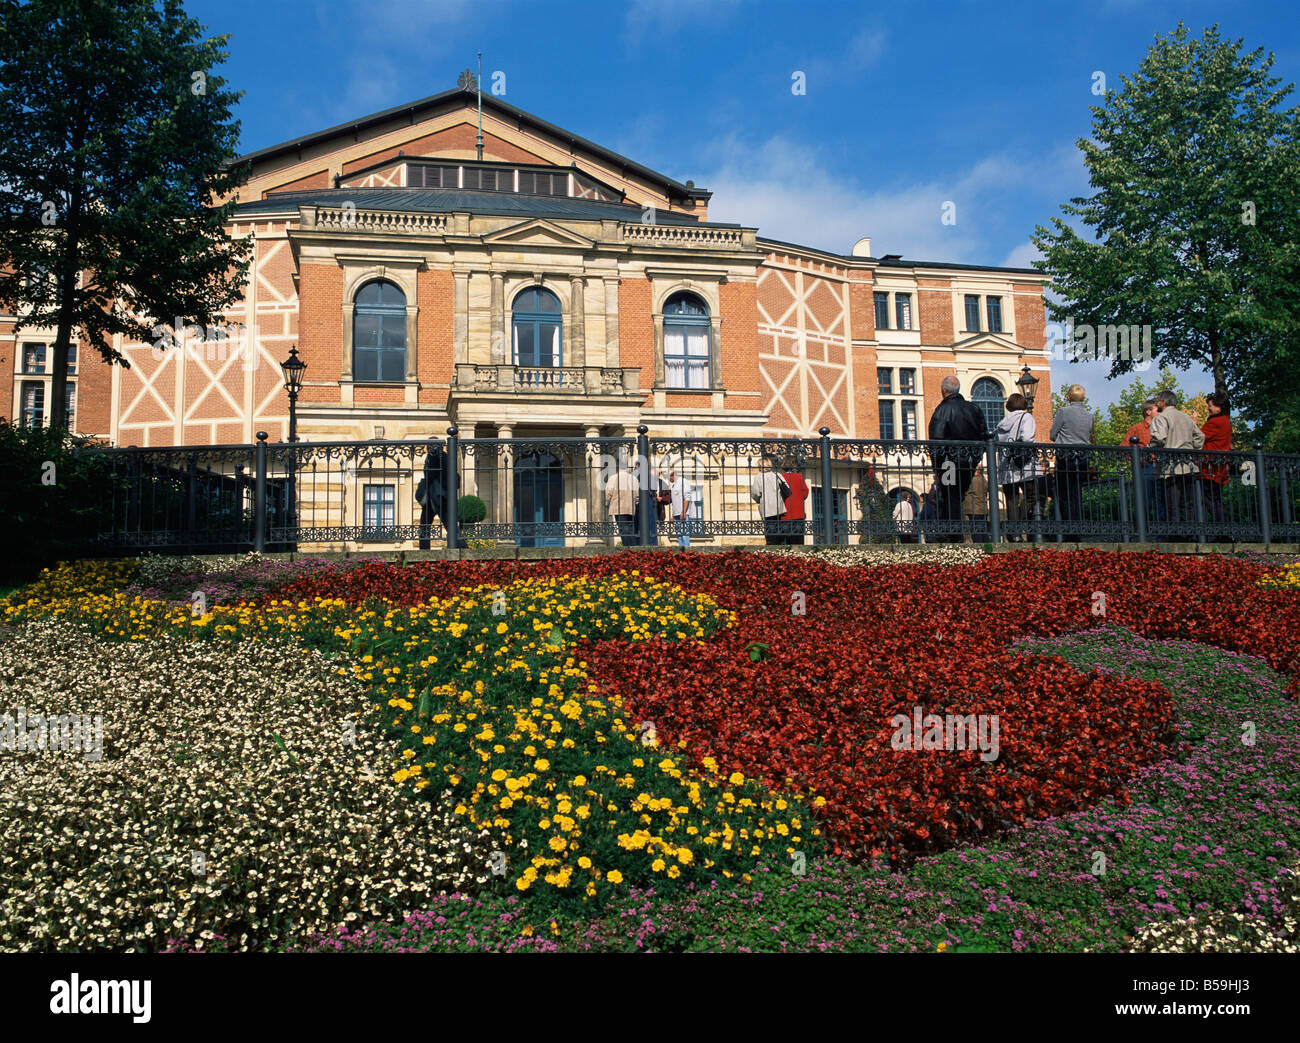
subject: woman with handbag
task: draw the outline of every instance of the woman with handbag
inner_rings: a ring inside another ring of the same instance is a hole
[[[786,502],[792,493],[779,471],[779,460],[775,457],[768,457],[769,470],[756,476],[751,483],[751,498],[758,504],[759,512],[763,519],[765,542],[768,546],[782,544],[783,536],[781,518],[786,509]]]
[[[1010,448],[1001,450],[998,455],[999,478],[1006,504],[1007,522],[1027,522],[1033,519],[1035,505],[1041,502],[1040,489],[1043,473],[1033,446],[1036,439],[1036,423],[1024,396],[1014,392],[1005,402],[1006,415],[1000,420],[995,433],[996,441],[1015,444]],[[1025,541],[1028,533],[1009,536],[1012,541]]]

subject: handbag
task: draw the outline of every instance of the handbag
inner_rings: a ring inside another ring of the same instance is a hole
[[[1034,460],[1035,452],[1033,448],[1009,449],[1008,456],[1011,464],[1016,468],[1022,470]],[[1024,419],[1026,414],[1022,412],[1022,416],[1018,424],[1012,442],[1019,442]]]

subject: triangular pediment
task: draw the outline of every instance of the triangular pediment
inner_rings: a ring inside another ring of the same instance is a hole
[[[976,350],[1021,351],[1020,346],[1004,334],[982,332],[972,334],[968,337],[954,342],[951,346],[953,351],[970,350]]]
[[[533,219],[497,231],[485,236],[483,240],[485,244],[510,244],[544,246],[561,246],[588,249],[595,247],[595,241],[580,235],[544,219]]]

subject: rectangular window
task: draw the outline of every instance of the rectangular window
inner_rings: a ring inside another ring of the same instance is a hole
[[[45,374],[46,345],[42,343],[23,343],[23,374]]]
[[[395,519],[395,486],[391,484],[378,485],[366,484],[363,488],[363,536],[374,538],[394,535]]]
[[[77,361],[77,345],[71,342],[68,347],[67,362],[67,374],[75,374]]]
[[[916,370],[913,368],[904,368],[899,371],[900,394],[916,394],[916,382],[915,384]]]
[[[874,292],[875,319],[875,325],[878,330],[889,329],[889,319],[888,294],[883,292]]]
[[[976,332],[980,330],[980,304],[978,295],[965,295],[965,309],[966,331],[971,332]]]
[[[880,439],[885,440],[892,440],[896,438],[894,421],[895,415],[894,402],[890,400],[880,400]]]
[[[897,328],[901,330],[912,330],[911,294],[895,294]]]
[[[72,430],[74,425],[75,401],[75,384],[69,382],[65,387],[65,411],[66,413],[65,422],[68,429]]]
[[[26,426],[35,427],[43,426],[44,418],[44,401],[45,397],[44,384],[39,382],[24,382],[21,386],[21,397],[22,421]]]
[[[1000,333],[1003,331],[1002,321],[1001,302],[1000,297],[991,296],[987,298],[987,306],[988,328],[989,332]]]
[[[878,394],[888,395],[893,393],[893,387],[892,378],[893,370],[890,368],[877,368],[878,382]]]
[[[665,385],[670,388],[705,389],[709,388],[709,348],[710,330],[707,325],[693,325],[665,322],[664,339]]]
[[[917,421],[917,403],[913,401],[902,401],[901,406],[901,416],[902,436],[903,440],[917,440],[918,436]]]

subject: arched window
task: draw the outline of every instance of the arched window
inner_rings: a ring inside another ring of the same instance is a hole
[[[971,401],[983,412],[987,431],[994,431],[1004,414],[1005,395],[1000,384],[992,378],[984,377],[975,381],[971,393]]]
[[[378,280],[365,283],[357,292],[354,299],[353,334],[353,380],[359,382],[404,382],[406,372],[406,299],[404,294],[393,282]]]
[[[529,367],[561,367],[561,309],[559,299],[548,290],[538,287],[530,287],[514,298],[512,323],[515,365]]]
[[[709,356],[710,322],[707,307],[696,295],[686,292],[678,292],[669,297],[663,308],[663,342],[665,383],[668,388],[708,389],[709,385]]]

